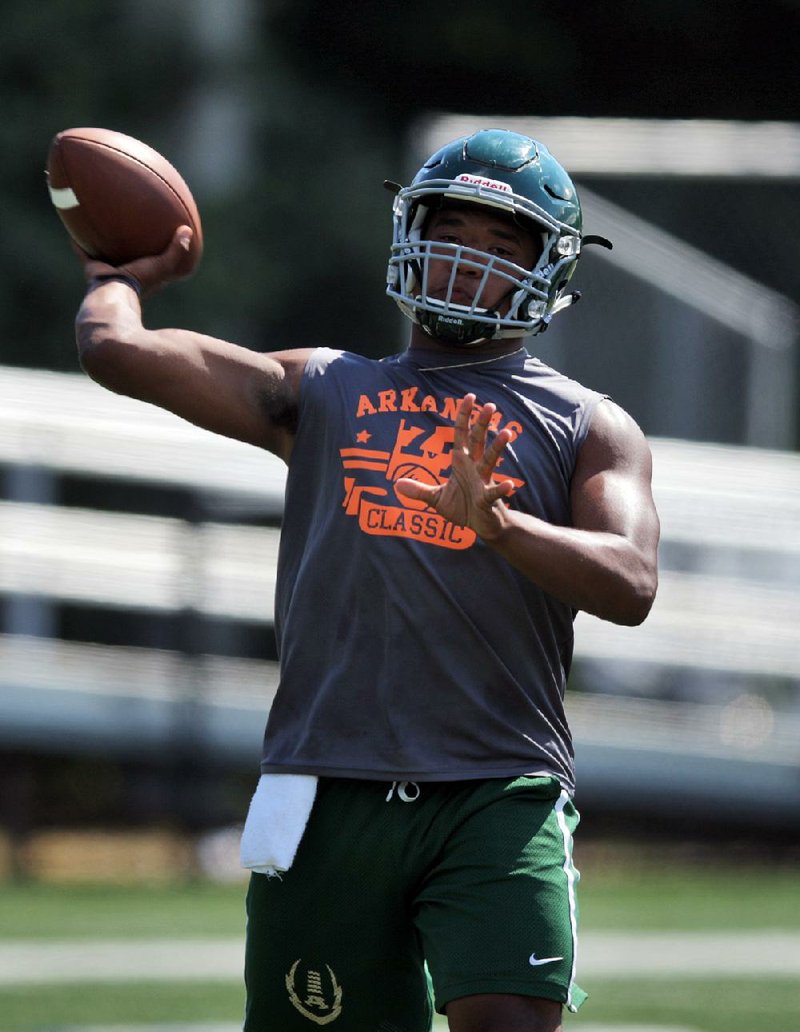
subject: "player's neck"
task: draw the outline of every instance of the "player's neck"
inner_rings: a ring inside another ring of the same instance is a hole
[[[472,356],[476,358],[487,357],[497,357],[518,352],[523,345],[523,337],[507,338],[495,341],[487,340],[473,346],[468,347],[449,344],[425,333],[418,325],[413,324],[408,347],[408,351],[440,352],[447,355],[461,355],[467,358]]]

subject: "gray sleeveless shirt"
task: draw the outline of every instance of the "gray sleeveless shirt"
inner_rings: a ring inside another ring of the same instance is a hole
[[[557,525],[570,525],[569,482],[599,396],[523,353],[481,363],[467,353],[409,352],[380,361],[321,348],[308,361],[301,390],[297,433],[289,471],[278,568],[276,625],[282,673],[265,734],[262,771],[388,780],[449,781],[545,772],[556,775],[567,790],[574,788],[573,750],[562,704],[573,651],[573,611],[517,572],[467,528],[455,527],[431,510],[394,492],[393,481],[406,475],[434,484],[448,477],[456,406],[467,391],[498,407],[492,430],[507,428],[514,434],[496,476],[515,482],[508,504]]]

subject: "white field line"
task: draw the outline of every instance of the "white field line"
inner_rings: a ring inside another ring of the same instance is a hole
[[[588,932],[579,938],[578,977],[680,976],[685,978],[715,976],[745,977],[750,976],[800,976],[800,932],[770,931],[746,932],[664,932],[642,933],[612,932]]]
[[[242,1024],[229,1024],[167,1023],[169,1024],[82,1026],[68,1026],[49,1030],[49,1032],[241,1032]],[[642,1030],[625,1028],[622,1032],[692,1032],[692,1030],[681,1030],[664,1029],[660,1028]],[[590,1026],[584,1032],[609,1032],[603,1028],[595,1028]],[[613,1032],[619,1032],[616,1028]]]
[[[57,941],[6,940],[0,944],[0,985],[49,984],[81,982],[94,983],[144,981],[226,981],[243,978],[244,943],[242,935],[234,938],[206,939],[168,939],[112,941],[81,940]]]
[[[211,1025],[170,1023],[155,1025],[73,1026],[56,1030],[52,1032],[241,1032],[241,1024],[215,1024]],[[698,1032],[698,1030],[685,1027],[654,1025],[600,1025],[581,1021],[580,1027],[581,1032]],[[445,1031],[444,1018],[438,1018],[434,1022],[434,1032]]]
[[[117,941],[58,941],[6,940],[0,944],[0,986],[44,984],[129,982],[134,981],[217,981],[241,980],[243,969],[243,938]],[[748,933],[659,933],[587,932],[580,938],[578,980],[590,977],[679,976],[684,978],[786,976],[800,975],[800,932],[765,931]]]

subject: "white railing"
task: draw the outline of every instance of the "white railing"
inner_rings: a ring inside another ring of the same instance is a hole
[[[279,518],[285,479],[283,464],[266,453],[204,432],[150,406],[109,394],[82,376],[0,369],[0,458],[12,487],[0,505],[0,593],[10,606],[18,596],[45,607],[76,601],[117,610],[147,610],[157,615],[190,609],[217,618],[272,624],[278,529],[225,521],[213,513],[242,508]],[[610,680],[624,670],[647,671],[643,684],[659,670],[713,671],[800,684],[800,457],[792,454],[654,439],[654,489],[663,527],[661,587],[652,614],[641,628],[618,627],[581,614],[577,622],[576,663],[609,669]],[[97,735],[160,734],[168,706],[185,699],[187,678],[201,685],[195,703],[215,715],[207,723],[222,748],[256,746],[278,673],[270,662],[96,645],[7,632],[0,637],[0,723],[4,735],[45,733],[51,719],[77,728],[88,720]],[[204,522],[66,507],[41,482],[69,473],[199,491],[211,516]],[[598,718],[606,697],[572,699],[577,736],[596,744],[597,728],[620,724],[628,705],[631,727],[642,720],[641,701],[615,699],[611,724]],[[710,710],[665,703],[646,699],[649,733],[668,742],[689,711],[707,720]],[[11,498],[20,471],[34,472],[39,485],[37,500]],[[799,696],[782,727],[794,735],[800,757]],[[774,718],[758,749],[761,756],[779,725]],[[731,699],[712,700],[718,720]],[[119,713],[129,714],[120,729]]]
[[[279,530],[273,528],[207,523],[196,526],[177,519],[0,501],[0,593],[19,593],[55,602],[79,602],[102,606],[167,612],[190,608],[214,617],[272,623]],[[765,583],[734,569],[733,576],[664,570],[657,602],[645,625],[634,629],[615,626],[581,614],[578,619],[576,656],[597,659],[639,661],[665,665],[736,671],[790,678],[799,676],[800,591],[793,581]],[[731,526],[702,531],[699,538],[732,544]],[[800,550],[795,541],[787,542],[786,555],[800,565]],[[678,530],[677,541],[687,541],[685,528]],[[768,544],[762,540],[756,548],[762,552]],[[790,572],[785,561],[780,574]]]

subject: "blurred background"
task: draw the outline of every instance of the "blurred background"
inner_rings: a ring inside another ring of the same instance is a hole
[[[800,265],[800,130],[796,66],[800,16],[798,0],[726,3],[646,0],[633,4],[445,3],[296,0],[44,0],[6,4],[0,54],[2,97],[0,349],[0,876],[46,880],[89,877],[118,868],[154,876],[182,870],[233,876],[236,831],[257,778],[261,731],[277,677],[271,601],[284,486],[281,463],[98,388],[78,371],[71,329],[83,279],[45,190],[44,165],[50,138],[65,127],[104,126],[141,138],[167,156],[191,184],[203,218],[207,251],[197,276],[148,303],[148,323],[192,327],[260,350],[326,344],[380,357],[403,348],[408,330],[383,292],[392,225],[386,178],[405,182],[440,142],[496,124],[536,135],[572,173],[583,199],[586,231],[610,237],[615,250],[588,249],[573,282],[585,297],[529,345],[541,359],[614,398],[632,413],[653,442],[656,499],[663,519],[662,586],[649,622],[633,631],[580,616],[570,698],[586,842],[682,843],[695,852],[720,843],[768,858],[800,847],[800,421],[798,417],[798,269]]]

